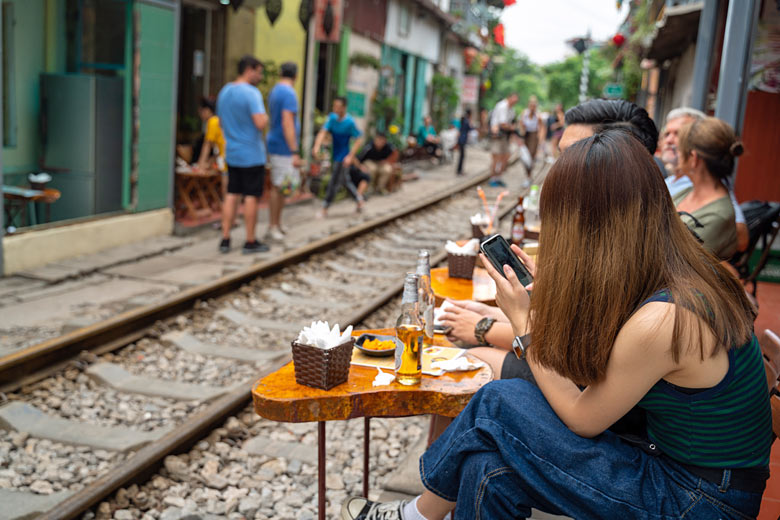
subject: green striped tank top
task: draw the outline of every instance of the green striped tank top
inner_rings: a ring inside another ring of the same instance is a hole
[[[699,390],[680,388],[664,380],[658,381],[637,405],[646,411],[648,437],[663,453],[680,462],[697,466],[729,469],[768,466],[772,435],[772,419],[762,355],[757,339],[754,335],[745,345],[730,349],[728,353],[729,367],[726,376],[714,387]],[[668,292],[661,292],[646,301],[669,301]]]

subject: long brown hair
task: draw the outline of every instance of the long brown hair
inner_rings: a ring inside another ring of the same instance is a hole
[[[704,350],[701,322],[683,311],[689,309],[706,323],[719,343],[715,350],[741,345],[750,339],[755,312],[740,283],[721,266],[716,258],[702,248],[678,216],[660,172],[652,158],[636,139],[623,130],[613,129],[598,133],[569,147],[554,164],[545,181],[540,200],[541,229],[537,275],[531,305],[533,345],[529,352],[535,360],[580,384],[586,385],[602,380],[618,332],[641,303],[660,289],[668,289],[676,306],[671,353],[675,362],[689,345],[681,344],[682,331],[689,326],[699,327],[698,346],[703,360]]]

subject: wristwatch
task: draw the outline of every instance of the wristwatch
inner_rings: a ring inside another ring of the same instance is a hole
[[[526,349],[530,346],[531,340],[531,334],[529,333],[522,336],[515,336],[515,337],[512,343],[512,348],[515,354],[518,359],[524,359],[526,355]]]
[[[490,344],[484,339],[486,334],[494,324],[496,320],[490,317],[485,317],[478,321],[475,327],[474,335],[477,340],[479,345],[485,346]]]

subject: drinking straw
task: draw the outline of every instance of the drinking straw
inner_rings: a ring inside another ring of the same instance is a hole
[[[482,186],[477,186],[477,191],[483,203],[483,204],[485,211],[486,216],[490,219],[490,211],[489,207],[484,190],[480,187]]]
[[[497,196],[495,204],[494,204],[491,216],[491,221],[495,221],[500,202],[505,196],[509,194],[509,192],[507,191],[503,191]]]

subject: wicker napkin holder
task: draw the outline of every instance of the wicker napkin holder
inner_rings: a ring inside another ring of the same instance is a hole
[[[355,338],[351,337],[348,341],[329,349],[321,349],[313,346],[301,344],[296,341],[292,341],[292,352],[296,381],[299,384],[319,389],[328,390],[347,381]]]
[[[477,255],[461,255],[448,253],[448,275],[452,278],[457,278],[472,279],[474,267],[477,259]]]
[[[480,226],[476,224],[471,224],[472,230],[472,238],[482,239],[485,235]]]

